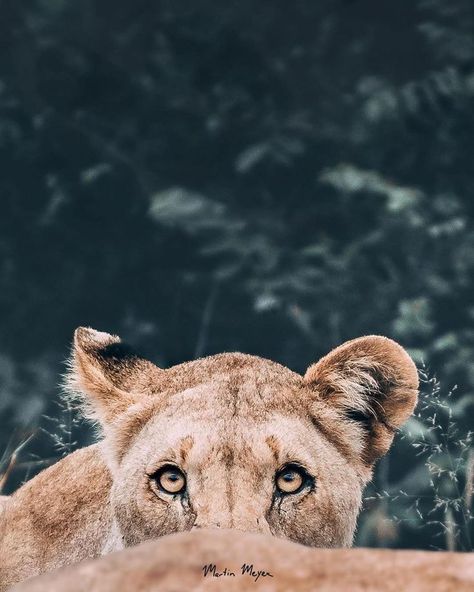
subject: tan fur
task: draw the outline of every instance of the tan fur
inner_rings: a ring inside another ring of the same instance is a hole
[[[466,592],[474,590],[474,558],[473,554],[363,549],[312,549],[287,541],[280,540],[263,535],[220,530],[175,534],[116,553],[28,581],[16,587],[13,592],[128,592],[135,589],[144,592],[163,592],[221,590],[228,592],[408,592]],[[212,570],[204,577],[203,566],[216,565],[216,573],[223,573],[225,568],[236,575],[214,576]],[[254,573],[265,572],[270,575],[253,576],[241,573],[243,564],[252,565]]]
[[[373,462],[388,449],[396,430],[412,411],[416,402],[418,379],[413,363],[401,346],[383,337],[371,336],[348,342],[308,369],[305,378],[276,363],[246,354],[222,354],[162,370],[135,354],[116,337],[86,329],[76,331],[69,386],[81,392],[88,416],[99,422],[105,435],[100,443],[70,455],[23,486],[8,500],[0,528],[0,588],[29,576],[164,535],[199,528],[218,527],[265,533],[313,546],[326,547],[351,546],[364,485],[370,479]],[[302,465],[310,476],[307,487],[295,495],[280,496],[275,489],[275,473],[289,461]],[[186,475],[187,488],[185,496],[174,496],[161,492],[151,477],[163,463],[176,463]]]
[[[12,583],[57,567],[75,562],[87,557],[100,556],[103,543],[107,535],[107,524],[111,523],[112,518],[107,496],[111,483],[110,474],[103,461],[97,444],[71,454],[63,461],[42,472],[32,480],[28,482],[11,497],[4,513],[0,557],[0,590]]]

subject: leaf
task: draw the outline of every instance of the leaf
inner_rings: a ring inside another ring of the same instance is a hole
[[[151,198],[149,214],[153,220],[168,226],[179,227],[185,231],[193,234],[208,228],[221,225],[223,224],[226,211],[225,206],[198,193],[193,192],[180,187],[173,187],[155,194]]]
[[[235,168],[237,172],[244,174],[249,172],[270,153],[270,145],[267,143],[259,143],[251,146],[244,150],[237,158],[235,162]]]

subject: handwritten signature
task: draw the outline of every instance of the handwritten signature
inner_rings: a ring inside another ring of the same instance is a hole
[[[202,567],[203,575],[205,577],[228,577],[247,576],[253,578],[255,582],[260,578],[269,577],[275,577],[269,571],[255,569],[253,564],[249,564],[243,563],[238,573],[226,567],[222,570],[218,570],[216,564],[210,563]]]

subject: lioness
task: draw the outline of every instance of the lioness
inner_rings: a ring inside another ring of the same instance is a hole
[[[101,442],[73,453],[24,484],[5,504],[0,530],[0,581],[4,587],[36,574],[171,533],[205,527],[218,527],[266,533],[316,547],[351,546],[364,485],[370,479],[374,462],[388,450],[397,429],[411,415],[417,400],[418,378],[415,366],[403,347],[382,336],[367,336],[345,343],[314,364],[302,376],[274,362],[241,353],[225,353],[163,370],[137,355],[117,337],[81,327],[76,331],[67,388],[82,395],[85,414],[100,425],[104,434]]]

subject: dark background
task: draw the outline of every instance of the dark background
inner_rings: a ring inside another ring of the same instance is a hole
[[[346,339],[369,333],[386,334],[405,345],[422,369],[424,393],[417,414],[402,431],[389,458],[379,464],[373,486],[369,487],[357,539],[359,545],[472,549],[474,366],[474,7],[471,0],[324,0],[211,2],[206,0],[80,0],[0,0],[0,429],[1,473],[17,449],[14,466],[4,486],[6,493],[69,450],[90,441],[93,433],[59,399],[59,384],[75,326],[84,325],[119,334],[164,367],[220,351],[239,350],[271,358],[299,371]]]

